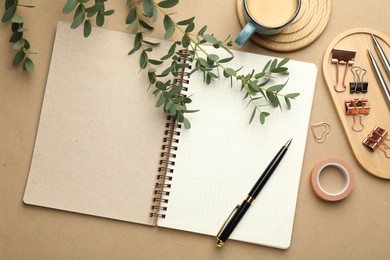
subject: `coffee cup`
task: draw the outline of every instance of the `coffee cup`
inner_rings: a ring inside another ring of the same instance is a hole
[[[243,10],[245,19],[247,23],[237,37],[235,42],[238,47],[242,47],[255,32],[261,35],[273,35],[278,33],[290,25],[297,16],[301,7],[301,0],[243,0]]]

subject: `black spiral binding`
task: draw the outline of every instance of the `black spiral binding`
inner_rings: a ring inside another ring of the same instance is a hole
[[[157,174],[154,192],[154,197],[152,203],[150,217],[154,218],[154,223],[156,226],[158,218],[165,218],[169,200],[169,190],[171,187],[171,182],[173,179],[174,168],[176,155],[175,153],[178,149],[177,145],[179,142],[181,124],[177,123],[174,117],[168,115],[167,119],[166,128],[164,132],[163,144],[162,147],[161,158],[159,162],[160,166]],[[179,70],[177,78],[175,78],[175,83],[185,84],[189,84],[189,73],[183,68]],[[186,50],[180,50],[180,62],[183,64],[189,64],[192,60],[192,56],[193,52],[185,49]],[[187,91],[187,87],[183,87],[182,92],[178,95],[185,96],[183,91]],[[186,68],[191,69],[190,64]]]

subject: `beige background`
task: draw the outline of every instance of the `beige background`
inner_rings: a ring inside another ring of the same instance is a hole
[[[32,30],[24,35],[30,42],[33,50],[39,54],[32,57],[36,66],[34,74],[26,74],[19,68],[13,68],[11,64],[15,53],[8,42],[11,33],[9,24],[0,24],[0,258],[6,259],[83,258],[130,258],[147,259],[160,257],[164,259],[235,258],[292,259],[390,259],[390,195],[389,182],[372,176],[360,168],[353,158],[323,79],[321,64],[325,49],[334,37],[343,31],[356,27],[369,27],[390,35],[388,18],[390,6],[387,0],[376,1],[354,0],[333,1],[332,12],[329,24],[320,38],[307,48],[293,53],[279,54],[267,51],[251,43],[244,46],[246,51],[291,58],[315,63],[319,69],[311,122],[327,121],[333,128],[326,142],[320,145],[309,134],[302,175],[291,247],[286,251],[232,241],[221,250],[215,247],[214,238],[190,233],[123,222],[24,205],[22,199],[29,169],[50,60],[57,21],[70,21],[71,17],[62,14],[63,1],[52,1],[24,1],[37,6],[33,9],[19,9],[25,20],[25,26]],[[356,186],[350,197],[340,203],[326,203],[314,197],[309,185],[309,174],[315,163],[327,157],[337,157],[348,162],[356,173]],[[230,34],[236,36],[241,29],[235,13],[236,0],[216,1],[205,0],[191,1],[181,1],[177,9],[176,19],[194,17],[199,28],[205,24],[221,39]],[[128,10],[124,1],[115,0],[108,3],[117,12],[106,20],[105,28],[126,32],[125,18]],[[157,30],[149,35],[162,38],[162,30]],[[0,14],[4,12],[3,0],[1,1]]]

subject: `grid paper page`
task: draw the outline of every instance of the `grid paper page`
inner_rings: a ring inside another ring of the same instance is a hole
[[[181,130],[170,193],[166,218],[160,220],[157,225],[215,236],[223,223],[234,207],[241,203],[273,157],[289,139],[293,138],[292,144],[276,170],[255,201],[230,237],[232,239],[281,248],[288,248],[290,244],[298,189],[317,72],[316,68],[313,64],[291,61],[287,64],[290,72],[290,76],[280,76],[271,82],[276,84],[283,83],[289,78],[288,83],[281,93],[299,92],[300,96],[292,101],[292,109],[288,110],[284,103],[282,112],[279,108],[267,107],[263,109],[271,113],[264,125],[260,124],[257,116],[249,126],[249,121],[253,108],[250,104],[246,110],[247,101],[242,101],[245,93],[240,91],[239,82],[233,82],[233,88],[229,79],[220,79],[210,85],[203,84],[203,73],[196,73],[191,75],[188,93],[193,100],[188,109],[201,109],[196,113],[187,115],[192,125],[191,130]],[[245,63],[242,73],[255,68],[260,72],[270,57],[235,51],[235,58],[228,67],[239,68]]]

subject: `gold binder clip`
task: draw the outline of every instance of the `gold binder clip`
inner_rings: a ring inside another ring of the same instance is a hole
[[[332,56],[331,63],[337,64],[336,65],[336,82],[334,86],[335,91],[338,92],[344,92],[346,89],[345,80],[348,69],[348,66],[352,66],[354,64],[354,60],[356,55],[356,51],[339,49],[334,48],[333,50],[332,48]],[[342,89],[338,89],[339,79],[339,65],[345,65],[345,69],[342,82]]]
[[[388,133],[388,131],[378,126],[375,126],[373,130],[369,134],[363,141],[362,143],[372,151],[374,151],[377,149],[379,149],[384,152],[386,158],[390,158],[390,153],[388,153],[390,146],[384,141],[390,141],[390,139],[387,139]]]
[[[364,125],[362,122],[362,116],[364,116],[368,115],[370,110],[370,106],[368,102],[368,98],[364,98],[360,99],[358,98],[354,98],[356,99],[347,99],[345,100],[345,104],[346,114],[348,115],[352,115],[353,117],[353,123],[352,130],[359,132],[363,130],[364,129]],[[357,124],[356,120],[356,116],[359,116],[359,121]]]
[[[326,137],[330,132],[331,127],[330,126],[328,123],[324,122],[321,122],[317,123],[311,124],[311,130],[314,138],[317,143],[322,143],[326,141]],[[319,134],[316,134],[315,129],[318,128],[322,129],[322,133],[321,131]]]
[[[358,93],[362,92],[364,93],[368,92],[368,82],[364,82],[364,75],[365,75],[367,71],[364,69],[358,66],[353,66],[351,69],[352,72],[354,77],[354,81],[352,82],[350,82],[350,93]]]

